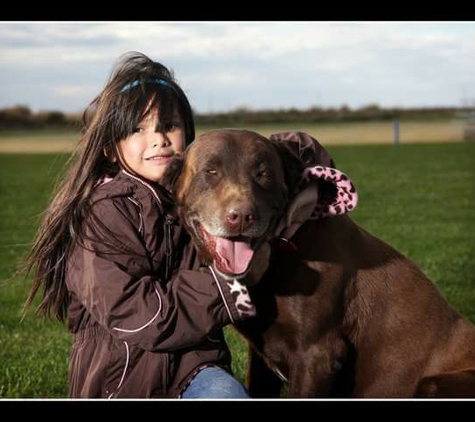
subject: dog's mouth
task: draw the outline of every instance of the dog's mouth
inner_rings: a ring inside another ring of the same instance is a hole
[[[222,237],[211,234],[196,220],[194,222],[195,230],[207,250],[212,256],[214,261],[214,265],[217,270],[224,275],[234,278],[242,278],[248,271],[259,239],[245,236]]]

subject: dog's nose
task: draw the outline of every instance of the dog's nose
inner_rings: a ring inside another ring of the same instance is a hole
[[[255,219],[254,213],[250,210],[241,210],[233,209],[228,212],[226,218],[227,224],[232,231],[237,231],[241,232],[250,227],[254,223]]]

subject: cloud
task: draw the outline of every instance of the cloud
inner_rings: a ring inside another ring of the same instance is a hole
[[[452,22],[174,22],[42,22],[0,23],[0,108],[18,99],[28,100],[33,107],[61,105],[75,112],[93,98],[102,87],[119,56],[128,51],[140,51],[172,68],[198,111],[220,107],[231,108],[250,103],[255,107],[308,107],[313,105],[336,106],[343,104],[358,106],[377,101],[386,104],[406,106],[420,104],[459,105],[462,89],[465,85],[465,95],[475,97],[475,54],[475,24]]]
[[[58,85],[53,88],[53,93],[56,97],[73,98],[81,97],[82,98],[90,98],[97,94],[97,88],[92,85],[87,85],[81,84],[83,85]]]

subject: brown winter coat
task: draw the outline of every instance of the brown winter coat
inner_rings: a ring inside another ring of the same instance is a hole
[[[168,192],[158,185],[152,186],[125,172],[121,172],[110,181],[95,188],[91,197],[91,208],[84,224],[85,244],[76,244],[70,256],[66,273],[66,282],[72,296],[68,312],[68,326],[74,337],[69,364],[69,396],[77,398],[127,398],[178,397],[196,371],[207,365],[218,365],[230,371],[230,353],[224,339],[222,327],[255,314],[252,303],[240,300],[238,307],[234,289],[231,295],[231,285],[220,278],[210,268],[201,266],[187,234],[170,212]],[[241,293],[247,294],[247,289],[240,284]]]

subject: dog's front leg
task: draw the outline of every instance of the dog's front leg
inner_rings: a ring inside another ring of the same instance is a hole
[[[334,380],[334,375],[330,369],[326,359],[322,360],[303,357],[294,361],[290,367],[288,397],[293,398],[305,398],[328,397]]]
[[[283,382],[280,378],[271,371],[260,356],[249,346],[248,365],[247,382],[249,393],[253,398],[279,398]]]

